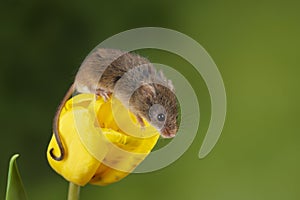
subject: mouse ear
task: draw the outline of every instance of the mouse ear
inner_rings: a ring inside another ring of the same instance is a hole
[[[141,91],[140,89],[142,95],[147,97],[148,96],[154,97],[156,96],[156,92],[154,87],[152,85],[148,84],[144,84],[140,87]]]
[[[159,70],[157,76],[158,80],[161,81],[162,85],[166,86],[167,87],[173,92],[175,92],[175,89],[173,84],[172,81],[167,79],[164,74],[162,70]]]
[[[169,89],[173,92],[175,92],[175,89],[173,84],[171,80],[168,80],[168,85]]]

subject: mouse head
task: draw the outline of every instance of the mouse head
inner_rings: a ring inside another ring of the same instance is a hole
[[[175,136],[178,129],[177,119],[178,113],[177,100],[175,95],[171,89],[159,84],[152,83],[150,84],[145,84],[136,90],[131,97],[130,102],[130,106],[135,113],[139,115],[145,119],[159,131],[163,137],[167,138],[171,138]]]

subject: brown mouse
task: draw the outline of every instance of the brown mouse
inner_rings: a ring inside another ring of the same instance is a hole
[[[64,149],[58,133],[58,121],[59,115],[65,103],[70,97],[74,91],[81,93],[91,93],[103,97],[105,101],[112,94],[116,96],[129,110],[135,114],[139,122],[143,127],[143,118],[145,119],[159,131],[162,137],[171,138],[175,136],[178,128],[177,119],[178,113],[177,100],[174,91],[174,87],[171,81],[166,79],[161,70],[157,72],[153,65],[147,59],[136,54],[113,49],[106,49],[98,48],[87,56],[80,67],[76,75],[75,80],[59,106],[53,122],[53,131],[59,147],[61,155],[58,157],[53,154],[53,149],[49,150],[52,158],[58,161],[62,160],[64,156]]]

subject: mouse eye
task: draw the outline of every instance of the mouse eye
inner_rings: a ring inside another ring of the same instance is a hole
[[[157,120],[163,122],[161,121],[165,121],[165,115],[162,113],[161,113],[157,115]]]

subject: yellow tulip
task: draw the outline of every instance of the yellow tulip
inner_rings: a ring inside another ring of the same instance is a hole
[[[62,161],[55,161],[50,155],[49,150],[53,148],[54,155],[59,155],[60,153],[57,143],[53,134],[47,152],[47,158],[50,165],[58,174],[62,175],[65,179],[78,185],[82,186],[88,183],[99,185],[107,185],[119,181],[135,169],[150,152],[155,145],[159,137],[159,133],[150,125],[145,121],[145,127],[141,128],[134,115],[127,110],[117,99],[111,98],[106,102],[99,98],[96,100],[94,95],[90,94],[79,94],[67,101],[59,117],[59,134],[65,150],[65,155]]]

